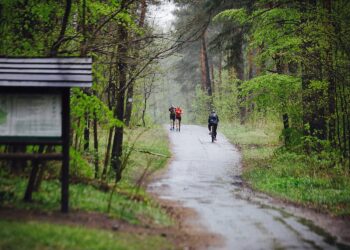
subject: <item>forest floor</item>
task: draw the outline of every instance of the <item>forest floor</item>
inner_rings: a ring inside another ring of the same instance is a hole
[[[125,248],[116,241],[116,245],[114,249],[140,249],[168,249],[201,249],[205,246],[212,244],[214,236],[194,228],[190,227],[183,222],[194,216],[192,211],[182,207],[177,204],[163,201],[161,200],[162,208],[167,210],[168,215],[174,218],[175,223],[171,226],[139,225],[134,225],[119,219],[113,218],[104,213],[80,211],[72,211],[68,214],[63,214],[59,212],[46,212],[32,211],[9,208],[0,208],[0,225],[4,226],[15,223],[23,224],[36,223],[40,226],[48,224],[52,227],[54,225],[88,229],[89,230],[99,230],[99,232],[108,232],[122,237],[124,236],[131,241],[140,240],[144,247],[139,246],[135,247],[130,242],[129,247]],[[10,239],[3,238],[0,243],[0,247],[6,247],[6,249],[22,249],[23,245],[16,246],[16,242]],[[146,241],[154,241],[156,245],[150,245]],[[54,250],[56,247],[62,249],[61,245],[54,246],[50,245]],[[84,249],[84,246],[75,246],[75,249]],[[27,245],[26,249],[36,249],[35,247],[31,248]],[[0,231],[0,236],[4,236]],[[35,241],[37,239],[33,238],[31,240]],[[111,249],[102,247],[101,249]],[[66,236],[62,233],[61,237]],[[10,228],[9,233],[13,231]],[[85,239],[76,239],[82,241]],[[4,242],[9,241],[5,245]],[[12,245],[14,247],[7,248]],[[68,246],[68,250],[72,246]],[[26,238],[25,242],[29,241]]]

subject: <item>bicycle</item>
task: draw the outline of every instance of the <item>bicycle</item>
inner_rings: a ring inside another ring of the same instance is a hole
[[[217,132],[216,131],[213,125],[212,124],[210,133],[212,142],[213,144],[216,139]]]

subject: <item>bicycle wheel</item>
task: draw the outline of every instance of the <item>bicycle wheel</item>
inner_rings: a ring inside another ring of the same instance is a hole
[[[211,130],[212,131],[211,134],[212,143],[214,143],[215,139],[215,135],[213,131],[213,127]]]

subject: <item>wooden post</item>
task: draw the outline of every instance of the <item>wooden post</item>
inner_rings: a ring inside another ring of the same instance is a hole
[[[70,88],[65,88],[62,92],[62,137],[63,141],[62,148],[63,159],[62,163],[61,190],[61,213],[68,213],[69,209],[69,157],[70,135]]]

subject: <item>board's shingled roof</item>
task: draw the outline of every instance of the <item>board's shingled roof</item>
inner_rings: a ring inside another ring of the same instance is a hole
[[[91,71],[92,63],[92,58],[0,58],[0,86],[13,87],[87,87],[91,87],[92,83],[92,75]]]

